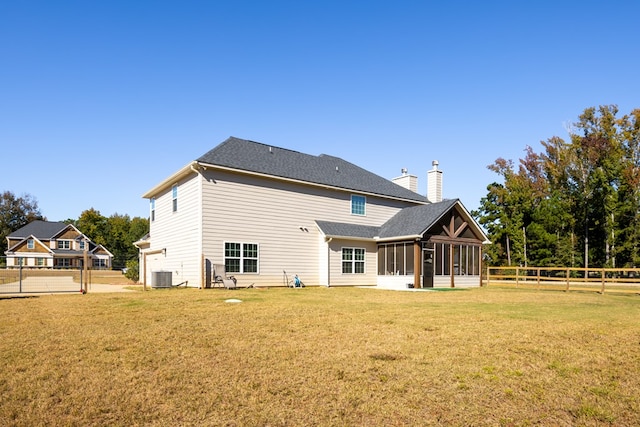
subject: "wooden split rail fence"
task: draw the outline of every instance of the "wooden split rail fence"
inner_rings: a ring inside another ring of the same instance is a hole
[[[541,289],[560,289],[565,291],[578,290],[596,291],[602,293],[608,291],[640,293],[640,268],[581,268],[559,267],[487,267],[485,282],[487,286],[493,285],[523,287]]]

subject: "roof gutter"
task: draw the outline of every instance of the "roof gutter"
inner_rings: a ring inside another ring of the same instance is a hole
[[[198,173],[199,169],[199,164],[196,160],[188,164],[169,177],[162,181],[162,182],[146,192],[141,196],[144,198],[150,199],[159,193],[175,184],[178,181],[184,178],[192,173]]]
[[[412,240],[420,240],[422,237],[422,235],[406,235],[404,236],[399,236],[387,237],[383,238],[377,237],[373,238],[378,242],[385,242],[396,241],[405,240],[403,241]]]

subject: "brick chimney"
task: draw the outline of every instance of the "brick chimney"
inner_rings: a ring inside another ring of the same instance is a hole
[[[427,192],[427,198],[430,202],[435,203],[442,201],[442,171],[438,169],[439,162],[435,159],[432,163],[433,168],[428,171],[427,176],[428,183]]]

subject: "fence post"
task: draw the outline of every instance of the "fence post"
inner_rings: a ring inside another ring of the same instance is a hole
[[[519,267],[515,267],[516,284],[516,288],[518,288],[519,282]]]
[[[569,291],[570,281],[570,268],[567,268],[566,271],[566,285],[565,292],[567,292]]]
[[[601,278],[602,282],[601,287],[601,294],[604,294],[605,290],[605,270],[603,267],[601,274]]]
[[[541,289],[540,288],[540,276],[541,270],[539,267],[537,270],[537,290]]]
[[[19,267],[19,293],[22,293],[22,285],[23,275],[22,277],[23,270],[22,265],[23,267],[23,259],[21,258],[18,259]]]
[[[486,271],[487,271],[486,276],[486,285],[488,288],[490,281],[490,268],[491,267],[487,266]]]

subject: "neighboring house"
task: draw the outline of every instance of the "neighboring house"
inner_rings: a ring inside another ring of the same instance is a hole
[[[7,236],[8,244],[8,249],[5,253],[7,257],[7,268],[23,267],[30,268],[81,268],[84,262],[85,252],[92,268],[97,269],[111,269],[113,255],[101,245],[97,245],[78,230],[75,226],[61,222],[52,222],[36,220],[30,223]]]
[[[343,286],[365,285],[389,288],[461,286],[479,286],[483,243],[488,238],[459,200],[441,200],[442,174],[435,163],[429,174],[429,199],[417,193],[417,178],[403,170],[402,176],[390,181],[339,158],[327,155],[316,156],[232,137],[184,167],[142,195],[150,201],[150,234],[136,243],[140,251],[140,278],[146,285],[157,271],[171,275],[173,284],[188,282],[187,286],[210,287],[214,285],[213,265],[224,265],[228,275],[234,275],[240,286],[282,286],[296,273],[306,285]]]

